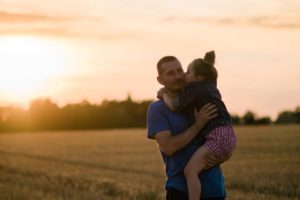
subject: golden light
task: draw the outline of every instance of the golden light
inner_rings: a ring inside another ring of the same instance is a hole
[[[11,98],[29,98],[34,95],[46,85],[49,80],[66,72],[68,65],[68,57],[67,57],[63,47],[52,41],[44,39],[31,37],[12,36],[8,37],[0,37],[0,91]]]

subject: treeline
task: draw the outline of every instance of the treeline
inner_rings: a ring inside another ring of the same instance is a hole
[[[50,130],[76,130],[97,129],[118,128],[141,127],[146,127],[146,115],[148,106],[153,100],[147,100],[139,102],[134,102],[129,95],[126,100],[118,101],[113,100],[111,101],[105,100],[99,105],[93,105],[86,101],[76,104],[69,104],[62,107],[59,107],[49,99],[40,99],[32,102],[28,110],[12,107],[0,107],[0,131],[27,131]]]
[[[120,101],[112,100],[110,101],[106,100],[99,104],[90,104],[87,100],[77,104],[69,104],[62,107],[59,107],[49,99],[39,99],[32,102],[28,110],[15,107],[0,107],[0,131],[28,131],[51,130],[76,130],[97,129],[120,128],[146,127],[146,117],[148,105],[153,101],[151,100],[146,100],[138,102],[133,101],[129,95],[125,100]],[[235,125],[250,125],[269,124],[300,123],[300,107],[298,107],[293,111],[284,111],[278,114],[277,120],[273,122],[270,117],[257,117],[253,112],[249,111],[243,116],[232,115],[232,120]]]
[[[293,124],[297,123],[300,124],[300,106],[299,106],[293,111],[283,111],[279,113],[276,120],[274,121],[272,121],[270,117],[266,116],[262,117],[257,117],[252,111],[248,111],[241,117],[237,115],[233,115],[231,116],[233,124],[236,125],[260,125],[279,124]]]

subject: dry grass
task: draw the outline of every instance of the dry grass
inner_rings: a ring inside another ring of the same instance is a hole
[[[84,199],[112,199],[123,200],[127,199],[148,200],[164,199],[164,171],[161,159],[155,142],[146,139],[146,131],[141,129],[123,130],[55,132],[25,133],[6,133],[0,134],[0,199],[16,200],[35,199],[52,200],[69,199],[75,200]],[[238,146],[233,157],[222,166],[227,186],[228,199],[233,200],[245,199],[254,200],[260,199],[267,200],[275,199],[294,200],[300,196],[300,126],[272,126],[268,127],[240,127],[236,128],[238,139]]]

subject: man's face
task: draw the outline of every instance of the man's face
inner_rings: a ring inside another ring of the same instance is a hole
[[[161,65],[162,71],[161,75],[159,75],[158,80],[161,84],[165,86],[165,88],[171,92],[176,93],[181,91],[185,84],[184,72],[180,63],[178,60],[173,60],[175,61],[172,61],[164,63]]]

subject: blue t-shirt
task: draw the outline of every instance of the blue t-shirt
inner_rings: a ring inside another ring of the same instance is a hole
[[[177,135],[185,131],[189,126],[189,122],[187,118],[183,115],[177,112],[170,111],[162,100],[157,100],[159,101],[154,102],[149,105],[147,116],[148,138],[154,139],[156,133],[163,131],[170,131],[172,135]],[[166,189],[170,187],[186,192],[187,192],[187,188],[185,178],[183,172],[185,166],[195,151],[200,147],[195,143],[191,143],[184,148],[176,152],[172,156],[168,156],[160,150],[165,167],[166,171],[167,179],[165,185]],[[201,183],[201,194],[203,198],[216,197],[226,197],[223,174],[219,165],[207,170],[203,171],[199,176]]]

